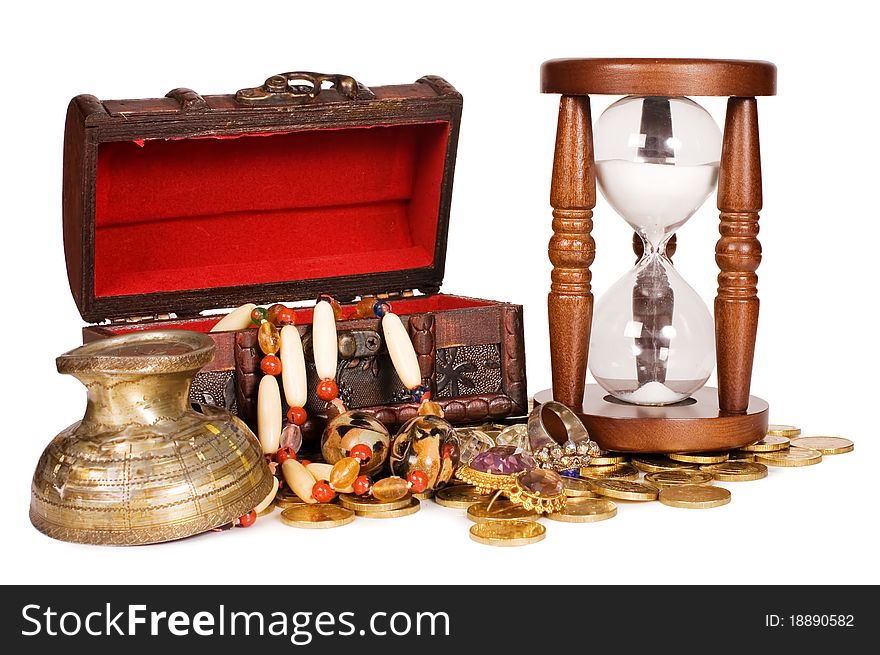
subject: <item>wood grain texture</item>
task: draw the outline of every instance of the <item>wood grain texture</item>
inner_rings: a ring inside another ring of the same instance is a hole
[[[191,89],[177,88],[163,98],[103,101],[89,95],[78,96],[70,103],[65,132],[63,224],[69,284],[82,318],[93,323],[126,316],[159,313],[193,315],[205,310],[236,306],[248,301],[263,304],[314,298],[320,293],[330,293],[344,302],[360,295],[417,289],[425,293],[437,293],[444,277],[452,187],[463,98],[449,83],[436,76],[426,76],[412,84],[372,88],[374,99],[353,101],[330,91],[305,104],[288,107],[256,107],[239,105],[231,94],[201,96]],[[420,123],[444,120],[450,124],[443,177],[439,191],[441,198],[433,264],[416,269],[347,276],[202,289],[195,280],[192,290],[96,298],[94,291],[95,195],[98,145],[105,142],[287,132],[332,128]]]
[[[776,67],[772,63],[760,61],[701,59],[557,59],[544,62],[541,69],[541,92],[569,95],[603,94],[610,95],[705,96],[759,96],[776,95]]]
[[[719,403],[724,410],[731,412],[745,412],[748,405],[759,310],[756,271],[761,261],[761,246],[757,238],[759,211],[762,206],[762,186],[757,106],[755,98],[730,98],[728,102],[718,186],[718,208],[720,212],[720,238],[716,245],[716,261],[720,269],[715,307],[716,348]]]
[[[418,360],[423,385],[425,385],[432,396],[436,396],[436,356],[435,317],[434,313],[410,315],[408,331]]]
[[[652,453],[691,452],[734,449],[760,440],[766,433],[769,413],[768,404],[763,400],[753,396],[749,398],[746,411],[742,413],[728,413],[719,407],[716,388],[704,387],[691,396],[695,402],[661,407],[648,407],[608,401],[606,392],[597,385],[588,385],[582,406],[574,408],[592,437],[603,449],[624,452]],[[535,395],[535,403],[540,404],[553,398],[547,389]]]
[[[591,235],[593,209],[596,199],[596,186],[589,96],[562,96],[560,103],[550,197],[550,203],[553,208],[553,232],[548,249],[548,256],[553,266],[548,306],[553,393],[556,400],[568,406],[579,406],[583,398],[593,306],[590,266],[594,259],[595,243]]]

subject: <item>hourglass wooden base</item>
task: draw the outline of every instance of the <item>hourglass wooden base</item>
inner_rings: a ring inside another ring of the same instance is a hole
[[[652,407],[625,403],[613,398],[598,385],[587,385],[582,408],[572,408],[581,419],[594,440],[604,449],[622,452],[657,453],[710,451],[735,449],[759,440],[766,434],[768,423],[768,403],[758,397],[750,396],[747,412],[734,414],[722,411],[719,407],[717,388],[704,387],[685,400],[673,405]],[[535,403],[540,404],[553,399],[552,391],[546,390],[535,395]]]

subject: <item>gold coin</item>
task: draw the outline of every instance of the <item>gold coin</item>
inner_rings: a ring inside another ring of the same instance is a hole
[[[623,463],[627,460],[627,455],[611,451],[606,451],[602,450],[598,456],[592,457],[589,462],[589,466],[605,466]]]
[[[432,498],[434,494],[434,490],[428,489],[423,492],[417,493],[413,493],[412,496],[417,499],[421,501],[428,500]]]
[[[789,447],[790,442],[789,438],[781,436],[768,434],[761,440],[753,444],[741,447],[741,451],[752,452],[771,452],[783,450]]]
[[[721,463],[701,466],[701,470],[713,476],[715,480],[722,481],[749,481],[761,479],[767,477],[768,473],[767,467],[763,464],[746,461],[729,461]]]
[[[274,513],[275,509],[276,509],[276,505],[272,502],[265,508],[262,511],[257,513],[257,517],[263,517],[268,515]]]
[[[807,466],[817,464],[822,461],[822,453],[817,450],[794,447],[781,451],[761,453],[756,453],[756,461],[762,463],[775,466],[792,467],[796,467]]]
[[[374,509],[368,510],[355,510],[355,514],[359,517],[368,518],[397,518],[410,515],[419,511],[421,504],[419,500],[412,497],[408,497],[409,504],[399,508],[390,510],[386,509],[378,510]]]
[[[490,510],[489,507],[489,501],[475,503],[468,507],[467,511],[467,515],[469,519],[477,523],[487,521],[537,520],[541,514],[528,510],[505,499],[500,499],[493,502]]]
[[[800,437],[792,440],[790,445],[794,446],[817,450],[824,455],[831,455],[847,453],[854,450],[854,444],[851,440],[840,437],[828,436],[816,436],[812,437]]]
[[[800,428],[791,425],[773,424],[769,424],[766,435],[786,437],[794,437],[801,434]]]
[[[346,508],[331,504],[307,504],[303,503],[283,510],[281,514],[281,520],[284,524],[292,527],[312,529],[323,529],[343,526],[353,521],[355,516],[354,512]]]
[[[670,470],[689,469],[696,469],[697,465],[693,464],[672,460],[665,456],[661,455],[639,455],[632,458],[632,464],[638,469],[646,473],[650,473]]]
[[[409,505],[412,498],[411,494],[407,493],[403,498],[393,501],[381,501],[369,496],[358,496],[354,494],[341,494],[339,497],[339,504],[346,508],[357,512],[364,511],[375,512],[396,510]]]
[[[627,480],[617,479],[599,479],[592,481],[593,490],[602,496],[623,500],[642,501],[652,501],[657,499],[658,495],[658,491],[656,488],[640,483]]]
[[[563,476],[564,494],[568,497],[572,498],[577,497],[597,497],[597,494],[593,491],[589,481],[581,478],[574,478],[566,476]]]
[[[637,480],[639,476],[638,470],[632,464],[626,463],[607,466],[588,466],[580,469],[580,473],[581,477],[593,480],[604,479],[614,479]]]
[[[466,509],[471,505],[477,502],[481,502],[487,499],[487,495],[479,493],[475,486],[467,485],[456,485],[445,487],[436,491],[434,495],[434,502],[443,506],[458,509]]]
[[[690,484],[698,485],[707,484],[711,484],[713,480],[713,474],[698,470],[687,469],[664,471],[646,474],[644,480],[660,488]]]
[[[675,487],[668,487],[661,490],[659,494],[659,501],[669,506],[683,508],[703,509],[722,506],[730,502],[731,494],[726,488],[704,485],[684,485]]]
[[[472,540],[488,545],[505,547],[522,546],[541,541],[546,536],[546,527],[535,521],[487,521],[489,522],[476,523],[470,527],[470,536]]]
[[[548,514],[547,518],[557,521],[579,523],[596,522],[612,518],[617,514],[617,506],[611,501],[604,498],[577,498],[568,500],[564,508],[559,512]]]
[[[734,450],[729,453],[729,457],[728,461],[755,461],[755,453],[741,450]]]
[[[283,509],[293,506],[307,503],[294,494],[289,496],[279,496],[275,499],[274,503],[279,507]]]
[[[670,453],[668,457],[676,461],[698,464],[708,464],[722,462],[727,460],[729,456],[727,452],[695,452],[691,453]]]

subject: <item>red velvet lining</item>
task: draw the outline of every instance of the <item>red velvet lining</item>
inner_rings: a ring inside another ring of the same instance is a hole
[[[392,301],[393,310],[400,315],[404,315],[434,311],[447,311],[451,310],[496,305],[493,301],[443,294],[430,295]],[[225,315],[221,314],[196,320],[177,320],[165,321],[142,324],[131,324],[106,326],[116,334],[120,334],[142,330],[179,328],[203,332],[207,332]],[[312,307],[296,308],[297,324],[310,324],[312,319]],[[342,320],[354,318],[355,305],[344,305],[342,309]]]
[[[100,297],[209,288],[350,275],[425,267],[433,263],[449,125],[441,121],[421,124],[321,130],[235,138],[204,138],[100,143],[96,187],[95,296]]]

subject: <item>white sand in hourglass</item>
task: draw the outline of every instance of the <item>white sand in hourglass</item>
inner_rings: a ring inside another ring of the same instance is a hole
[[[693,166],[653,164],[620,160],[597,161],[597,176],[603,192],[608,201],[635,230],[643,234],[650,243],[658,244],[664,236],[683,224],[704,202],[715,186],[719,167],[718,162]]]

